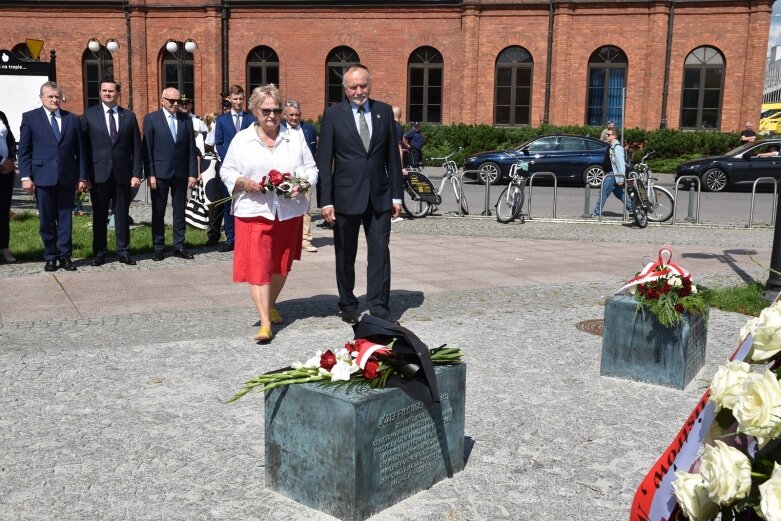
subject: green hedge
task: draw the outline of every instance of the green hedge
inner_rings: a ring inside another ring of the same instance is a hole
[[[541,125],[537,127],[494,127],[486,125],[475,125],[455,124],[447,126],[423,124],[421,129],[426,139],[424,158],[431,164],[430,158],[445,156],[459,147],[464,147],[454,158],[460,163],[468,156],[479,152],[514,147],[526,141],[545,134],[558,133],[590,136],[598,138],[602,129],[598,127]],[[624,129],[624,139],[637,161],[649,150],[655,151],[654,160],[667,163],[705,156],[721,154],[740,144],[739,133],[733,132],[693,131],[683,131],[667,129],[649,130],[635,129]]]

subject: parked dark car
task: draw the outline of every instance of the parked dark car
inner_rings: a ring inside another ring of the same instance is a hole
[[[594,186],[600,186],[604,175],[603,164],[608,143],[589,137],[570,135],[545,135],[524,143],[512,150],[500,150],[480,153],[466,158],[464,166],[465,171],[479,170],[479,173],[466,173],[465,177],[475,179],[484,184],[487,177],[493,185],[508,178],[511,166],[519,161],[530,161],[529,172],[554,172],[559,182],[567,181],[582,185],[588,183]]]
[[[781,139],[766,139],[744,144],[732,150],[721,156],[706,157],[681,163],[676,169],[676,181],[683,176],[693,175],[700,178],[702,190],[707,191],[719,192],[731,187],[742,186],[751,186],[756,179],[762,177],[771,177],[778,180],[781,172],[781,156],[777,155],[778,151],[781,147]],[[681,186],[689,186],[684,179]],[[776,155],[771,155],[774,147]]]

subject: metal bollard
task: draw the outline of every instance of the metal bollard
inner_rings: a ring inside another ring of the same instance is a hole
[[[696,193],[694,183],[690,184],[688,202],[687,218],[684,219],[688,222],[695,222],[696,220],[694,214],[695,201]]]
[[[480,215],[489,216],[493,215],[490,209],[490,188],[491,184],[486,173],[485,182],[485,205],[484,210]]]
[[[584,212],[582,216],[584,218],[590,217],[590,192],[591,188],[590,183],[585,184],[584,197]]]

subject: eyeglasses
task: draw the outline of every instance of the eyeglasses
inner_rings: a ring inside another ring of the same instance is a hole
[[[260,108],[260,110],[263,116],[269,116],[272,112],[276,115],[278,116],[282,113],[282,109],[280,108],[272,108],[274,109],[266,108]]]
[[[161,98],[170,104],[172,105],[181,103],[179,102],[181,101],[177,99]]]

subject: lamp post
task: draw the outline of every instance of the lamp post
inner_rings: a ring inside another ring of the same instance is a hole
[[[114,67],[114,58],[119,59],[118,52],[120,48],[120,44],[116,39],[112,38],[106,39],[105,47],[97,38],[93,37],[88,42],[87,48],[93,55],[91,64],[84,62],[87,67],[97,67],[97,74],[93,75],[98,79],[92,80],[88,79],[87,90],[88,94],[87,105],[90,105],[89,101],[93,99],[99,101],[99,82],[105,78],[114,78],[114,70],[121,71],[117,62],[117,68]],[[87,78],[91,77],[88,73]]]
[[[192,92],[194,85],[194,69],[192,61],[192,56],[198,47],[196,42],[189,38],[182,42],[170,39],[165,43],[165,48],[169,55],[164,61],[164,87],[175,87],[183,94],[194,96],[194,92]]]

